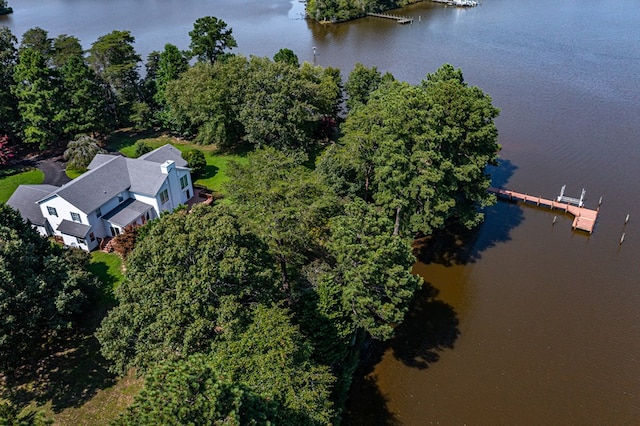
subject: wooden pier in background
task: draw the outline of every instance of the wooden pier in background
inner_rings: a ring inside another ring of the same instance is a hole
[[[399,24],[405,24],[412,23],[413,19],[414,18],[393,15],[381,13],[367,13],[368,16],[376,17],[380,18],[396,20]]]
[[[581,205],[575,205],[565,202],[547,199],[504,189],[494,188],[489,188],[488,191],[496,194],[500,197],[511,200],[515,200],[527,203],[531,203],[541,207],[561,210],[574,216],[572,228],[592,233],[594,228],[598,213],[598,210],[587,209]],[[564,200],[568,198],[563,196],[564,191],[562,191],[561,199]],[[581,199],[585,196],[583,192]]]

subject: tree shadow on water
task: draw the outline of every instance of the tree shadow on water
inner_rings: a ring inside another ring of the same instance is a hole
[[[398,426],[402,424],[393,413],[390,413],[387,407],[388,399],[381,393],[377,383],[376,377],[371,375],[365,376],[358,375],[354,380],[352,386],[357,392],[352,391],[344,414],[342,424],[346,426]]]
[[[473,263],[481,258],[482,252],[501,243],[511,240],[511,231],[519,225],[524,219],[523,209],[517,203],[499,199],[495,205],[488,207],[483,210],[485,217],[484,222],[476,228],[469,230],[455,223],[450,224],[443,229],[439,230],[428,236],[416,239],[414,243],[414,254],[419,261],[426,264],[433,263],[449,266]],[[506,184],[516,168],[509,160],[500,160],[499,165],[491,168],[492,186],[500,188]]]
[[[442,301],[435,298],[439,292],[426,281],[417,295],[401,326],[396,329],[395,337],[391,342],[391,348],[395,357],[409,367],[424,369],[440,359],[440,352],[446,349],[453,349],[456,340],[460,333],[459,328],[459,322],[454,308]]]

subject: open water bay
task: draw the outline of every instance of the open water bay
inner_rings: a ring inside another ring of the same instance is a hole
[[[238,42],[237,53],[271,56],[284,46],[293,49],[301,60],[342,68],[344,79],[357,61],[392,73],[399,79],[416,83],[445,62],[461,68],[468,83],[482,88],[502,111],[497,123],[500,133],[501,165],[493,171],[495,185],[552,199],[566,183],[568,195],[579,196],[582,187],[587,190],[586,207],[595,208],[601,195],[603,202],[593,235],[571,231],[571,218],[536,208],[501,202],[488,211],[485,223],[460,251],[415,268],[428,283],[400,333],[353,390],[348,419],[351,424],[520,424],[638,424],[640,417],[640,54],[640,4],[635,0],[537,0],[483,0],[479,8],[463,9],[422,2],[397,12],[415,18],[410,26],[373,18],[337,25],[322,26],[302,19],[304,5],[298,1],[198,0],[13,0],[14,15],[0,18],[0,25],[8,25],[17,36],[38,25],[54,36],[65,33],[78,36],[86,49],[99,36],[116,29],[131,29],[142,57],[170,42],[186,50],[189,32],[196,18],[213,14],[229,24]],[[432,292],[439,292],[435,301],[428,298]]]

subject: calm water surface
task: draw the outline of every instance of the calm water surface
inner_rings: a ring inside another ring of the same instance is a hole
[[[595,232],[590,236],[570,231],[571,218],[560,215],[553,226],[554,213],[503,202],[489,210],[486,222],[467,244],[465,252],[415,267],[428,283],[407,324],[352,394],[349,419],[352,424],[640,424],[640,24],[640,4],[635,0],[538,0],[483,0],[481,7],[465,10],[424,3],[400,11],[415,18],[413,25],[400,26],[390,21],[369,18],[342,25],[325,27],[302,20],[303,4],[297,1],[187,0],[13,0],[14,15],[0,20],[18,35],[37,25],[55,35],[66,33],[78,36],[86,48],[99,36],[116,29],[131,29],[142,57],[170,42],[187,49],[194,19],[213,14],[233,27],[240,54],[270,56],[283,46],[293,49],[302,60],[342,68],[345,77],[357,61],[392,73],[398,78],[415,84],[446,61],[463,69],[466,80],[488,92],[502,112],[499,120],[502,165],[494,171],[494,184],[552,198],[565,183],[569,195],[578,195],[583,187],[587,189],[587,206],[595,208],[601,195],[603,203]],[[440,292],[434,301],[427,298],[432,292]]]

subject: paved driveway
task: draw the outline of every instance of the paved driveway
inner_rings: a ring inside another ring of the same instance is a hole
[[[42,160],[37,162],[37,168],[41,170],[44,174],[44,184],[48,184],[57,186],[61,186],[71,180],[65,175],[65,164],[61,156]]]

